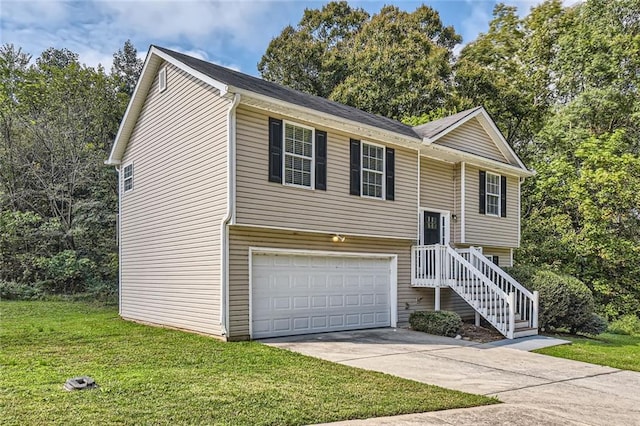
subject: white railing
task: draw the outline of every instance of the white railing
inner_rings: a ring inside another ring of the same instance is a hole
[[[457,250],[461,256],[477,269],[505,293],[509,294],[514,293],[514,309],[517,316],[519,316],[519,320],[527,321],[527,328],[538,328],[538,292],[532,292],[524,287],[513,278],[483,255],[480,248],[472,247],[468,249]]]
[[[500,332],[508,338],[514,338],[516,312],[515,307],[515,294],[509,294],[502,290],[477,268],[448,245],[439,245],[416,246],[412,247],[412,285],[420,287],[430,287],[449,286]]]

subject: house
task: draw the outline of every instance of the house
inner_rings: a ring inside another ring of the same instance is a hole
[[[537,295],[525,289],[499,267],[512,265],[512,254],[520,239],[520,183],[531,174],[510,147],[482,106],[416,128],[275,84],[160,47],[151,46],[107,163],[119,170],[120,315],[126,319],[179,328],[235,340],[406,324],[412,311],[445,308],[468,318],[485,318],[508,338],[537,333]]]

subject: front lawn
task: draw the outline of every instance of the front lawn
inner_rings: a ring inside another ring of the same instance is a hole
[[[339,365],[252,342],[226,343],[210,338],[184,332],[145,326],[120,320],[115,309],[68,302],[0,302],[0,417],[4,425],[52,424],[305,424],[475,406],[498,402],[494,399],[444,389],[383,374]],[[92,376],[100,386],[97,390],[66,392],[62,387],[66,379],[84,375]]]
[[[640,371],[640,337],[636,336],[620,335],[605,333],[594,338],[558,336],[560,338],[573,341],[571,345],[564,345],[546,348],[534,351],[538,353],[596,364],[608,366],[615,368],[627,370]]]

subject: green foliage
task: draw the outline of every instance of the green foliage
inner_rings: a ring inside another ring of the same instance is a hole
[[[421,311],[410,314],[409,321],[412,329],[430,334],[454,337],[459,333],[463,325],[463,321],[457,313],[448,311]]]
[[[483,405],[497,403],[496,399],[449,390],[393,376],[330,362],[253,342],[224,343],[210,337],[132,323],[120,319],[116,309],[95,304],[38,301],[34,302],[0,302],[1,319],[0,336],[2,375],[0,398],[3,425],[59,424],[169,424],[300,425]],[[97,390],[66,393],[61,387],[68,378],[89,374],[100,386]]]
[[[595,314],[595,306],[593,296],[589,288],[581,281],[574,277],[557,273],[546,268],[535,268],[527,266],[518,266],[504,269],[525,287],[539,292],[539,325],[541,329],[546,330],[566,329],[573,334],[580,332],[588,334],[598,334],[606,330],[606,321],[602,318]]]
[[[0,300],[35,300],[40,299],[43,295],[41,290],[35,286],[31,284],[11,282],[0,280]]]
[[[94,286],[113,288],[117,272],[115,226],[117,195],[116,173],[102,163],[109,152],[129,97],[126,88],[135,79],[135,49],[128,44],[112,75],[107,75],[102,68],[95,69],[80,65],[77,54],[66,49],[48,48],[36,61],[35,65],[29,65],[30,56],[11,45],[3,45],[0,51],[0,280],[44,294],[86,291]]]
[[[640,337],[640,320],[637,316],[628,314],[621,317],[609,325],[607,331],[614,334],[627,335],[637,336]]]
[[[330,2],[319,10],[306,10],[302,19],[296,28],[288,26],[270,44],[258,67],[263,78],[313,94],[329,98],[374,113],[394,118],[415,116],[450,105],[452,84],[451,72],[452,48],[462,40],[452,27],[443,26],[437,11],[427,6],[420,6],[413,12],[405,12],[394,6],[384,6],[379,13],[370,17],[364,10],[351,8],[346,2]]]

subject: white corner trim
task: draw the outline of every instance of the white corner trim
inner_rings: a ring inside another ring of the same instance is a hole
[[[465,210],[466,212],[466,205],[465,201],[466,193],[466,163],[461,161],[461,179],[460,177],[461,185],[460,224],[460,242],[465,244],[466,240],[465,229],[466,225],[465,221],[466,217]]]
[[[422,174],[421,165],[421,158],[419,148],[417,151],[417,177],[418,175],[417,182],[417,217],[418,223],[416,241],[419,242],[421,237],[421,224],[420,226],[421,218],[420,210],[421,206],[421,193],[420,195],[421,187],[421,178],[422,180],[421,172]]]

